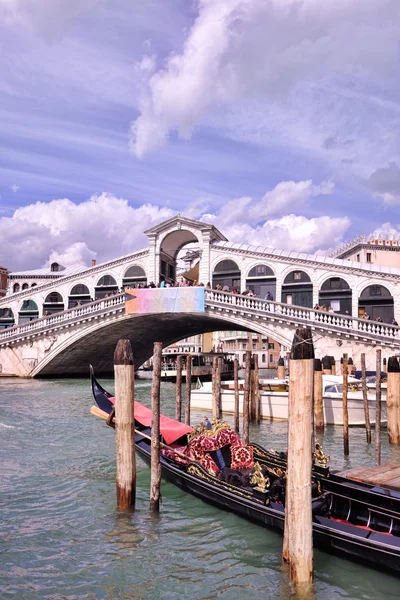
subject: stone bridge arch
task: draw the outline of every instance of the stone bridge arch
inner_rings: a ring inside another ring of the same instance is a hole
[[[236,330],[252,332],[272,337],[287,349],[291,347],[292,332],[285,331],[283,327],[278,325],[274,326],[260,322],[256,323],[242,314],[236,316],[221,314],[217,316],[211,311],[196,314],[176,313],[125,315],[113,320],[100,323],[94,320],[84,327],[72,332],[68,330],[57,339],[57,335],[51,336],[42,354],[31,373],[32,376],[55,375],[68,375],[76,373],[76,365],[92,364],[97,372],[112,372],[114,351],[119,338],[130,339],[133,348],[135,368],[139,367],[152,356],[154,341],[161,341],[164,347],[190,336],[234,327]]]

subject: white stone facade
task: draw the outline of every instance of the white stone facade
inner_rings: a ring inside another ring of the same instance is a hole
[[[111,275],[119,291],[123,286],[124,276],[130,267],[135,266],[142,268],[148,283],[153,280],[156,284],[169,275],[161,272],[162,258],[173,267],[173,261],[182,247],[187,243],[198,242],[200,255],[199,278],[204,285],[213,280],[213,274],[218,264],[224,260],[235,261],[240,272],[240,287],[242,292],[246,287],[246,281],[251,270],[258,265],[267,265],[274,273],[275,300],[281,301],[285,278],[295,271],[301,271],[309,277],[312,288],[312,307],[319,302],[319,294],[324,283],[331,278],[339,278],[346,282],[351,293],[351,316],[358,317],[359,300],[363,291],[370,286],[383,286],[389,293],[393,303],[394,317],[400,323],[400,269],[372,264],[364,264],[323,256],[309,255],[296,252],[285,252],[267,247],[257,247],[241,244],[229,243],[223,235],[214,226],[182,217],[178,215],[146,231],[149,241],[149,247],[145,249],[100,265],[96,265],[68,275],[62,275],[55,280],[45,282],[21,292],[10,294],[0,300],[0,310],[6,308],[12,311],[16,323],[27,299],[33,301],[38,307],[38,317],[44,316],[43,304],[50,293],[58,291],[65,309],[68,307],[72,289],[77,285],[83,285],[87,287],[90,299],[95,300],[97,286],[102,277]]]

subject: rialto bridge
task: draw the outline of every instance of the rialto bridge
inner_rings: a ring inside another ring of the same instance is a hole
[[[366,352],[370,367],[374,369],[375,349],[382,348],[384,357],[400,352],[399,328],[391,325],[392,319],[400,320],[399,294],[400,269],[354,262],[263,247],[231,243],[212,225],[177,216],[146,231],[149,241],[148,248],[9,295],[0,300],[0,367],[2,373],[21,375],[87,373],[89,361],[99,371],[111,371],[114,347],[121,337],[131,339],[137,368],[152,355],[153,341],[162,341],[165,346],[186,337],[208,331],[233,330],[253,331],[273,338],[281,344],[283,353],[290,348],[295,328],[304,324],[312,327],[317,357],[327,354],[339,357],[346,351],[357,362],[361,352]],[[176,259],[182,248],[193,242],[199,247],[198,279],[205,287],[191,287],[138,290],[135,311],[126,311],[124,288],[137,288],[151,282],[168,284],[176,279]],[[251,297],[230,293],[250,288],[257,296]],[[312,309],[317,304],[331,307],[331,312]],[[215,291],[218,284],[231,292]],[[358,318],[366,311],[373,319]],[[268,291],[273,300],[264,300]],[[374,321],[379,314],[383,322]],[[214,289],[205,288],[209,281]]]

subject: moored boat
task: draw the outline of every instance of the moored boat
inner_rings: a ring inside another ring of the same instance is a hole
[[[285,379],[265,379],[259,381],[259,386],[261,402],[261,419],[288,420],[288,399],[289,381]],[[343,425],[343,377],[338,375],[323,375],[323,400],[324,420],[325,424]],[[364,407],[361,383],[357,378],[348,377],[348,413],[350,426],[361,426],[365,425]],[[212,394],[212,382],[205,382],[191,392],[191,405],[193,409],[211,410]],[[234,414],[234,381],[226,381],[221,384],[221,398],[222,412],[226,414]],[[375,424],[375,396],[374,392],[368,392],[368,402],[370,423]],[[239,413],[242,414],[243,410],[244,380],[239,380]],[[384,397],[382,401],[383,411],[381,424],[386,423],[386,403]]]
[[[223,380],[233,378],[233,356],[222,352],[191,352],[191,353],[181,354],[182,360],[182,380],[186,381],[186,359],[189,354],[192,358],[191,371],[192,379],[197,380],[198,377],[203,381],[211,380],[212,375],[213,357],[222,358],[222,364],[221,377]],[[161,373],[161,377],[163,381],[176,381],[177,373],[177,360],[178,354],[164,354],[163,359]],[[142,367],[135,372],[138,379],[151,379],[153,375],[152,364]]]
[[[226,423],[217,420],[209,431],[202,423],[195,429],[167,417],[162,417],[160,429],[164,446],[160,458],[163,478],[185,491],[219,507],[238,514],[263,526],[283,531],[285,495],[284,457],[275,453],[271,453],[256,445],[244,446],[235,432]],[[400,574],[400,513],[396,497],[393,505],[382,508],[377,504],[368,503],[366,495],[357,499],[352,495],[352,484],[344,485],[340,492],[324,486],[329,477],[329,469],[321,468],[319,480],[314,487],[314,496],[312,502],[314,542],[321,549]],[[135,402],[135,422],[136,450],[146,463],[150,464],[151,411]],[[110,393],[105,391],[92,375],[92,388],[97,407],[95,413],[113,423],[112,416],[114,401]],[[274,455],[281,466],[268,462],[268,454]]]

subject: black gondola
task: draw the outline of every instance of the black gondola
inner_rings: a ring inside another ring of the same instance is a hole
[[[284,458],[257,445],[241,446],[239,453],[245,454],[250,449],[254,459],[252,468],[233,469],[233,453],[230,444],[221,445],[219,454],[213,450],[206,452],[207,458],[219,470],[211,472],[189,454],[184,461],[181,456],[206,432],[201,426],[181,435],[182,428],[191,429],[175,420],[163,417],[165,431],[161,425],[161,434],[169,446],[163,448],[160,458],[163,478],[182,489],[211,504],[235,513],[261,525],[284,532]],[[314,544],[321,549],[384,570],[400,574],[400,512],[395,509],[398,498],[389,501],[390,508],[382,507],[379,498],[386,499],[388,490],[382,490],[381,495],[364,485],[364,496],[356,483],[341,477],[336,483],[326,467],[317,476],[315,487],[316,494],[312,501]],[[135,402],[136,451],[150,465],[151,448],[150,443],[151,428],[149,424],[149,410]],[[98,415],[109,420],[114,408],[112,395],[101,387],[91,369],[91,382]],[[219,420],[209,435],[218,430],[219,439],[236,435],[228,426]],[[148,413],[143,419],[140,413],[142,409]],[[171,435],[170,424],[175,430]],[[136,408],[140,410],[136,419]],[[374,501],[368,502],[370,495]],[[179,449],[179,455],[173,453]]]

